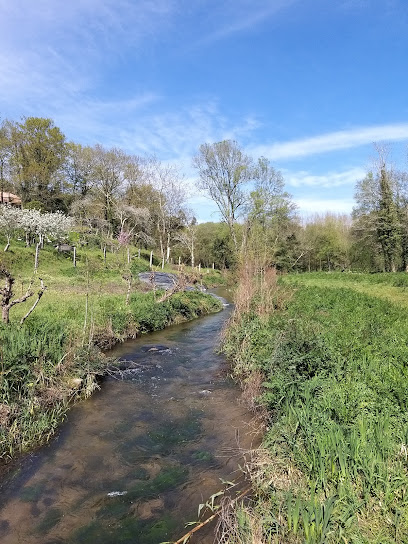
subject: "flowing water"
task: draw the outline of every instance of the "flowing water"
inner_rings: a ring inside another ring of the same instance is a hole
[[[114,351],[114,355],[126,361],[122,375],[105,379],[99,392],[72,409],[57,438],[34,454],[22,460],[18,467],[1,487],[0,508],[0,543],[5,544],[131,544],[158,544],[164,541],[175,540],[186,532],[185,523],[197,519],[197,506],[223,487],[220,479],[240,479],[238,446],[248,448],[252,446],[251,417],[238,399],[239,392],[226,376],[224,358],[214,352],[219,333],[230,311],[227,307],[223,312],[126,342]],[[209,532],[201,530],[192,542],[209,543],[214,539]]]

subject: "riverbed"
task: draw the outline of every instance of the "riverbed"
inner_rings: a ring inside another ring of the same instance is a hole
[[[196,520],[199,504],[204,503],[215,493],[225,488],[223,481],[240,481],[243,477],[238,465],[242,462],[242,451],[251,448],[256,440],[250,414],[240,400],[240,391],[227,376],[227,369],[224,357],[216,353],[220,332],[232,309],[226,304],[224,311],[125,342],[111,353],[123,361],[121,372],[114,372],[104,380],[99,391],[89,399],[75,406],[55,439],[35,453],[23,458],[1,486],[0,511],[0,540],[2,544],[154,544],[176,540],[186,532],[185,524]],[[192,542],[208,544],[213,541],[212,533],[205,528]]]

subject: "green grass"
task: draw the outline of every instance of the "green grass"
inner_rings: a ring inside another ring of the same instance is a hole
[[[312,273],[298,274],[291,274],[283,277],[282,281],[286,284],[294,286],[299,285],[322,286],[337,288],[341,287],[353,289],[355,291],[362,293],[389,300],[401,305],[408,306],[408,274],[403,272],[395,273],[379,273],[375,274],[357,273],[343,273],[335,272],[331,273],[317,272]]]
[[[332,543],[396,543],[408,541],[408,467],[407,457],[408,431],[408,316],[404,302],[405,286],[398,288],[399,275],[307,274],[285,277],[282,283],[296,287],[283,310],[265,316],[256,310],[235,317],[227,335],[225,350],[235,364],[236,372],[248,376],[257,371],[263,376],[263,392],[258,401],[268,412],[272,422],[263,442],[270,462],[258,491],[258,510],[264,514],[262,531],[267,542]]]
[[[107,253],[105,262],[100,249],[78,249],[76,268],[68,256],[59,254],[53,248],[47,247],[40,251],[39,277],[43,279],[47,289],[36,309],[21,326],[20,319],[32,306],[35,296],[11,309],[9,325],[0,324],[0,459],[6,460],[21,451],[26,451],[52,435],[73,401],[88,396],[96,387],[97,376],[103,374],[106,366],[106,359],[98,348],[107,348],[119,341],[222,309],[221,303],[213,297],[197,292],[180,292],[162,302],[157,302],[163,292],[146,292],[147,287],[138,281],[137,272],[149,269],[149,254],[145,251],[139,260],[135,247],[131,253],[133,257],[130,268],[127,262],[127,252]],[[14,242],[10,251],[2,255],[2,262],[15,278],[14,292],[17,297],[26,291],[33,274],[34,249],[25,247],[22,243]],[[128,285],[123,276],[129,274],[129,268],[135,276],[128,305],[126,301]],[[32,290],[37,289],[38,279]]]

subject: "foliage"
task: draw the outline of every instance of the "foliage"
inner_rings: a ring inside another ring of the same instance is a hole
[[[132,293],[129,306],[126,302],[127,286],[122,278],[123,271],[128,267],[126,253],[107,253],[105,263],[101,249],[79,249],[77,267],[73,266],[72,260],[50,248],[44,247],[39,272],[49,287],[36,311],[19,327],[18,322],[27,311],[29,302],[12,307],[9,326],[0,324],[0,457],[5,460],[19,452],[32,448],[36,443],[49,439],[65,415],[71,403],[92,393],[97,385],[97,377],[105,372],[107,361],[96,345],[108,347],[127,338],[174,323],[221,309],[221,303],[213,297],[197,292],[179,293],[162,304],[157,303],[153,293]],[[17,241],[4,256],[4,263],[16,275],[15,290],[25,292],[31,276],[34,250]],[[143,259],[133,258],[134,268],[148,268],[148,253],[142,252]]]
[[[337,274],[337,282],[332,280],[333,274],[315,274],[313,284],[302,274],[287,278],[297,286],[290,299],[284,297],[286,278],[274,287],[275,296],[286,300],[280,311],[262,313],[256,301],[256,292],[251,297],[252,302],[235,315],[226,336],[225,350],[234,361],[234,367],[241,376],[249,376],[254,372],[261,372],[264,380],[264,392],[258,400],[268,411],[272,423],[263,442],[269,460],[256,468],[258,501],[256,505],[257,519],[265,542],[360,542],[397,543],[408,539],[408,513],[405,497],[408,481],[406,466],[407,430],[407,347],[408,321],[405,308],[375,296],[377,284],[392,284],[396,278],[392,275]],[[371,295],[354,289],[353,276],[360,278],[355,285],[371,285]],[[258,513],[266,511],[272,513],[263,519]]]

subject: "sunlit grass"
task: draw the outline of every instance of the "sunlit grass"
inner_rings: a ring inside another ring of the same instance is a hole
[[[282,281],[286,284],[294,286],[298,285],[303,285],[339,288],[339,287],[352,289],[357,292],[391,301],[404,306],[408,306],[408,274],[402,273],[367,274],[359,273],[323,273],[315,273],[293,274],[282,277]]]
[[[287,276],[273,285],[270,293],[261,283],[244,309],[234,317],[226,337],[225,350],[233,361],[237,373],[246,382],[255,371],[263,375],[263,392],[257,401],[269,414],[269,426],[263,442],[270,460],[252,464],[252,470],[257,498],[253,518],[259,521],[254,533],[261,531],[260,542],[322,543],[335,544],[339,542],[395,544],[408,541],[408,466],[407,462],[408,426],[408,319],[405,275],[306,274]],[[277,311],[275,303],[267,314],[261,310],[269,305],[267,301],[257,302],[260,290],[272,300],[284,300]],[[294,288],[291,298],[286,292],[288,285]]]
[[[137,275],[139,271],[149,271],[149,253],[143,252],[139,260],[137,248],[131,248],[131,262],[129,266],[127,251],[123,249],[106,255],[98,248],[79,249],[77,253],[77,267],[73,264],[72,255],[59,254],[54,248],[46,247],[40,251],[39,268],[34,276],[34,249],[14,241],[10,251],[1,255],[0,260],[15,278],[14,293],[17,298],[25,293],[32,278],[34,295],[25,302],[11,308],[9,325],[0,324],[0,459],[12,457],[16,452],[28,450],[35,444],[50,437],[64,417],[73,400],[89,396],[97,386],[96,377],[105,373],[107,361],[97,347],[107,349],[119,341],[222,309],[221,301],[197,291],[177,293],[163,302],[158,302],[162,292],[147,292],[149,287],[139,282]],[[28,311],[36,298],[35,293],[39,286],[40,277],[47,288],[37,307],[21,327],[20,320]],[[131,271],[134,276],[127,301],[128,282],[126,278]],[[174,271],[170,266],[163,271]]]

